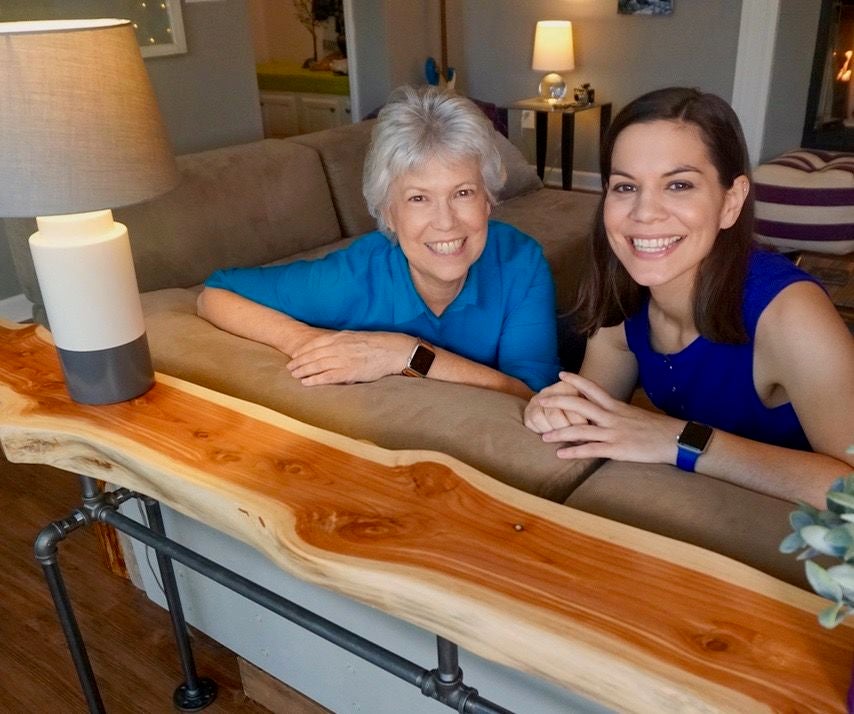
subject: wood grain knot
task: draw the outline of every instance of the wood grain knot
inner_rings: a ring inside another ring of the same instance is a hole
[[[276,471],[292,476],[309,475],[314,475],[314,470],[306,461],[291,459],[276,459],[272,464]]]
[[[395,518],[360,514],[354,514],[343,516],[334,517],[335,522],[334,529],[343,539],[354,542],[376,541],[404,537],[412,531],[412,526]]]
[[[410,482],[416,494],[420,496],[431,496],[450,492],[458,488],[460,484],[460,477],[444,465],[433,462],[418,462],[410,465],[397,467],[394,470],[396,474]]]
[[[704,650],[714,652],[726,652],[730,647],[730,643],[718,635],[712,634],[698,635],[695,640]]]
[[[212,459],[219,463],[232,463],[242,461],[241,456],[233,451],[222,449],[217,449],[212,454]]]

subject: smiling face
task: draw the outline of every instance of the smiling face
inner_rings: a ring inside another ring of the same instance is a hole
[[[415,287],[425,302],[436,314],[440,314],[461,290],[470,267],[480,256],[486,243],[490,207],[477,160],[473,158],[451,161],[437,155],[419,169],[407,172],[392,183],[388,208],[385,214],[386,223],[396,234],[401,248],[407,258]]]
[[[604,225],[612,250],[634,280],[656,292],[656,288],[671,287],[690,292],[700,263],[710,252],[720,230],[731,227],[738,217],[749,187],[746,177],[740,175],[729,190],[721,186],[718,174],[696,125],[676,121],[657,120],[629,125],[617,137],[612,154],[611,169],[604,205]]]

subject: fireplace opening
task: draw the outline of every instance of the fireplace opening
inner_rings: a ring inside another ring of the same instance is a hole
[[[854,0],[823,0],[814,57],[802,143],[802,147],[843,151],[854,151]]]

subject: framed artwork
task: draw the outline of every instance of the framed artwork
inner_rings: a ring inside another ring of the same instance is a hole
[[[0,4],[0,21],[45,20],[99,18],[117,18],[130,20],[133,24],[142,55],[146,57],[187,53],[187,49],[180,0],[3,0]]]
[[[671,15],[673,12],[673,0],[618,0],[618,13],[629,15]]]

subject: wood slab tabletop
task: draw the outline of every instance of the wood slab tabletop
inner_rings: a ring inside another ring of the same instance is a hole
[[[67,396],[54,349],[42,329],[0,327],[0,441],[10,461],[43,463],[131,488],[252,545],[285,571],[365,603],[438,634],[479,655],[540,676],[618,710],[640,712],[843,712],[854,649],[854,629],[847,622],[833,631],[820,628],[815,615],[827,604],[821,598],[716,554],[555,504],[511,488],[443,454],[423,451],[390,451],[303,424],[275,412],[160,374],[153,390],[135,400],[108,406],[77,405]]]

